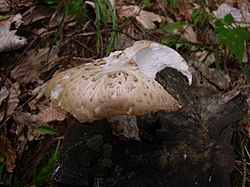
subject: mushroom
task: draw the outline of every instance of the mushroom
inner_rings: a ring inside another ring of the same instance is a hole
[[[118,115],[143,115],[163,110],[169,112],[177,110],[180,106],[176,100],[156,81],[148,77],[139,71],[136,63],[132,60],[120,63],[120,62],[106,64],[102,58],[94,63],[89,63],[76,67],[67,70],[58,74],[48,82],[45,92],[46,96],[50,98],[52,102],[73,115],[77,119],[81,122],[90,122],[101,119],[107,118],[112,124],[113,129],[119,129],[116,133],[129,138],[138,139],[138,128],[136,122],[136,118],[131,116],[127,117],[122,117]],[[123,122],[125,118],[127,122]]]
[[[166,68],[166,67],[170,67],[175,69],[180,72],[185,76],[187,77],[190,86],[192,82],[192,75],[186,62],[182,56],[177,52],[171,48],[153,41],[143,40],[134,43],[133,46],[127,48],[123,51],[117,51],[110,54],[106,59],[108,63],[113,61],[118,55],[123,56],[122,58],[129,59],[133,59],[136,63],[139,68],[139,70],[149,77],[153,79],[155,79],[156,75],[156,73]]]

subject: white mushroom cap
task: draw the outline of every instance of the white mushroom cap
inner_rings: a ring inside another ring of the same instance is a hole
[[[181,55],[173,49],[166,46],[153,41],[142,40],[134,43],[134,45],[128,48],[127,48],[123,51],[117,51],[113,53],[111,53],[109,57],[105,58],[108,62],[112,62],[114,57],[119,55],[123,57],[125,61],[129,59],[133,59],[136,63],[139,68],[139,70],[149,77],[153,79],[155,79],[157,73],[167,67],[170,67],[175,69],[180,72],[187,77],[188,81],[191,86],[192,80],[192,75],[189,70],[187,63]]]
[[[102,59],[97,61],[94,63],[89,63],[61,72],[49,81],[46,88],[45,93],[52,101],[54,104],[58,105],[63,109],[70,113],[81,122],[90,122],[95,120],[107,118],[118,115],[143,115],[162,110],[169,112],[177,110],[180,106],[176,100],[157,82],[140,72],[134,61],[132,60],[125,62],[107,63]]]

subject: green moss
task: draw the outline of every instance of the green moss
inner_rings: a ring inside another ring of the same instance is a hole
[[[100,161],[100,165],[103,167],[109,167],[109,169],[112,165],[113,164],[111,159],[107,158],[104,158]]]
[[[87,140],[87,145],[91,150],[96,151],[96,152],[101,154],[103,156],[99,159],[99,163],[101,167],[111,167],[112,163],[113,164],[111,159],[110,158],[112,154],[112,145],[108,143],[105,143],[104,144],[102,135],[98,134],[100,135],[95,135]]]
[[[103,144],[102,135],[98,134],[100,135],[95,135],[87,140],[87,143],[86,143],[88,147],[94,151],[99,152],[103,151],[102,150]]]
[[[110,143],[105,143],[103,146],[103,157],[106,158],[110,158],[112,153],[112,145],[108,144]]]

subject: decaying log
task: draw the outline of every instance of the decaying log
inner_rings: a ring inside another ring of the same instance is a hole
[[[185,77],[177,71],[170,68],[166,68],[157,75],[157,81],[177,99],[183,107],[179,111],[172,113],[159,112],[148,116],[138,117],[138,121],[141,134],[141,141],[128,140],[128,141],[121,140],[114,136],[106,120],[99,121],[89,124],[82,124],[72,121],[65,136],[63,146],[53,174],[52,181],[55,186],[99,186],[103,187],[120,186],[144,186],[142,187],[153,186],[175,187],[188,186],[230,186],[229,181],[229,173],[233,170],[234,162],[234,153],[230,141],[232,137],[233,129],[246,113],[247,106],[245,97],[237,90],[226,91],[219,88],[200,73],[198,70],[193,73],[193,84],[189,86]],[[112,145],[112,152],[109,151]],[[109,150],[105,150],[108,146]]]

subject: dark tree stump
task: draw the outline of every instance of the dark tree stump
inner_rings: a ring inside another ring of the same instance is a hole
[[[209,186],[216,187],[222,186],[229,187],[229,173],[233,170],[234,164],[234,153],[230,143],[232,137],[233,129],[246,113],[247,106],[245,97],[239,91],[233,90],[227,92],[222,90],[218,91],[218,87],[202,76],[199,71],[193,72],[193,84],[189,86],[185,77],[177,71],[170,68],[166,68],[157,75],[157,81],[161,83],[180,103],[183,107],[177,112],[168,114],[162,111],[148,116],[138,117],[138,121],[142,136],[140,141],[123,141],[113,136],[110,128],[106,120],[100,121],[90,124],[82,124],[72,121],[65,136],[63,145],[52,179],[54,186],[99,186],[103,187],[120,186],[130,187],[135,186],[162,186],[166,187]],[[105,149],[112,146],[112,153],[110,156]],[[91,145],[90,140],[99,140]],[[112,161],[112,165],[109,167],[110,161]]]

